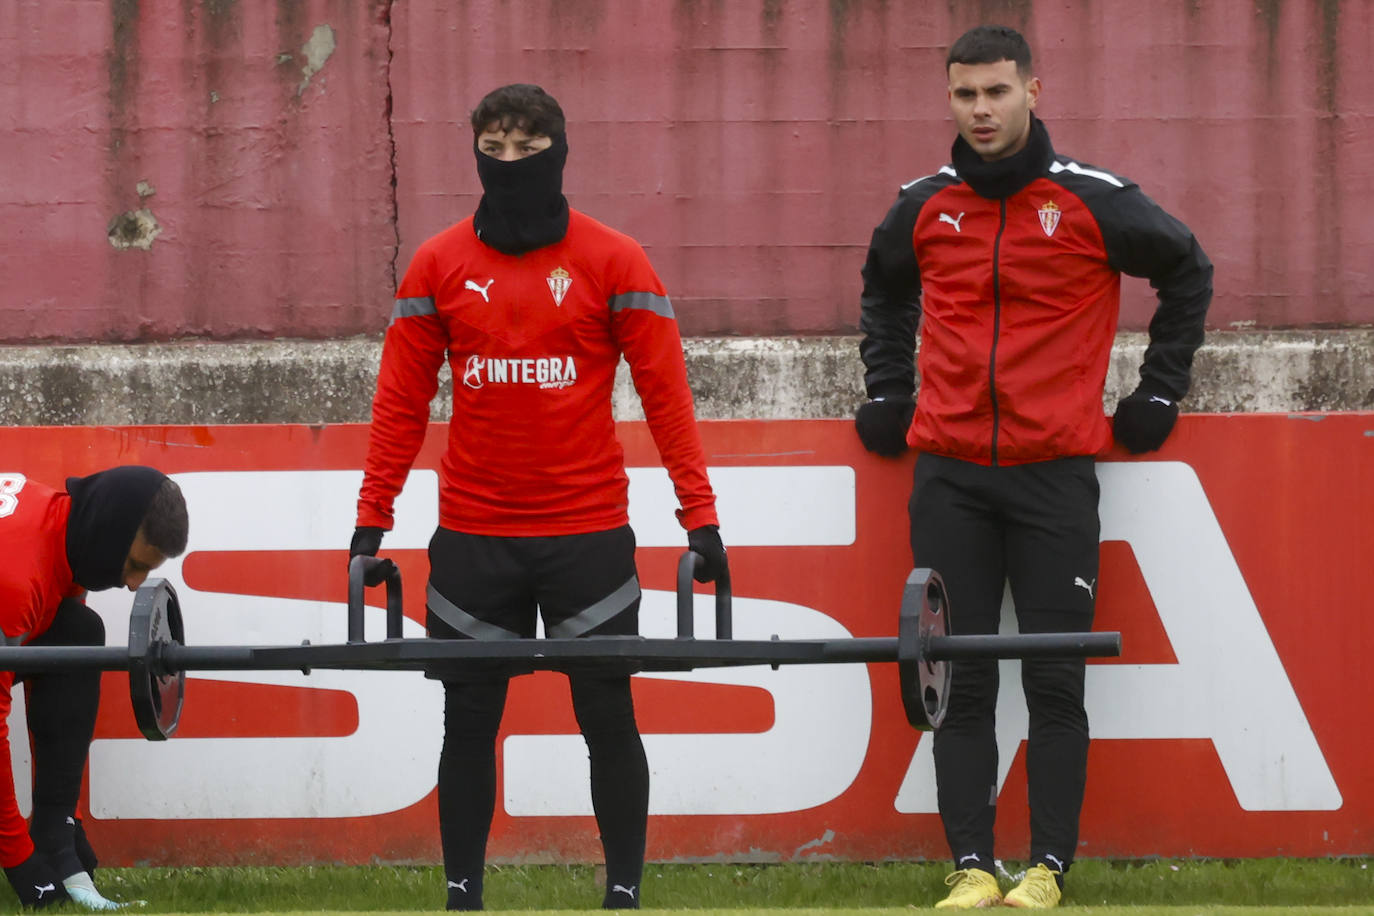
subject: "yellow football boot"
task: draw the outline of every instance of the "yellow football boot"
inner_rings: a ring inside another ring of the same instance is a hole
[[[1058,873],[1041,863],[1028,870],[1023,880],[1011,891],[1007,894],[1004,902],[1007,906],[1025,908],[1046,909],[1058,906],[1062,895],[1057,879]]]
[[[994,907],[1002,903],[1002,896],[995,876],[983,870],[970,868],[956,871],[947,877],[945,883],[952,888],[948,896],[935,904],[935,908],[962,909]]]

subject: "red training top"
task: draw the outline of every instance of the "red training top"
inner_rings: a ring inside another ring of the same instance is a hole
[[[563,240],[518,256],[503,254],[478,240],[470,217],[426,241],[417,252],[398,291],[383,350],[356,524],[391,529],[394,503],[424,438],[440,367],[447,356],[453,375],[453,411],[442,465],[439,514],[442,527],[475,535],[546,536],[607,530],[628,523],[628,480],[612,414],[612,387],[621,355],[627,360],[652,435],[682,507],[676,514],[685,529],[718,523],[672,305],[640,245],[632,239],[574,210]]]
[[[48,630],[63,599],[81,596],[85,590],[76,584],[66,556],[66,530],[71,507],[71,497],[17,473],[0,473],[0,556],[6,558],[0,578],[0,630],[7,645],[25,644]],[[8,868],[25,861],[34,851],[25,819],[20,814],[15,794],[11,757],[8,748],[8,723],[14,672],[0,671],[0,866]]]

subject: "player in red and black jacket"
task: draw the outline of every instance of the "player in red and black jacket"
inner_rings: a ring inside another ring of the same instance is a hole
[[[393,520],[392,508],[423,440],[440,368],[447,358],[453,376],[453,406],[440,477],[439,527],[431,542],[426,628],[440,638],[534,638],[537,608],[549,637],[637,634],[640,592],[628,513],[628,480],[612,414],[612,387],[622,355],[628,364],[651,434],[675,488],[689,547],[706,560],[696,578],[714,581],[726,563],[672,303],[638,242],[569,207],[561,191],[567,148],[564,116],[556,101],[537,86],[510,85],[488,94],[471,115],[475,157],[484,195],[475,214],[421,244],[399,288],[384,345],[351,555],[375,555]],[[439,819],[450,909],[481,909],[485,850],[495,802],[495,742],[513,666],[475,663],[435,674],[445,685],[445,737],[439,771]],[[590,752],[592,800],[606,854],[606,908],[638,908],[647,823],[648,767],[633,713],[629,672],[589,669],[569,674],[574,711]]]
[[[1012,29],[990,26],[970,30],[952,46],[947,62],[950,105],[959,129],[950,165],[903,186],[896,202],[874,233],[863,272],[861,352],[869,401],[856,412],[857,431],[867,449],[888,456],[918,450],[910,513],[914,566],[937,569],[949,589],[955,633],[996,632],[1004,582],[1009,582],[1021,632],[1090,630],[1096,589],[1099,524],[1094,460],[1115,438],[1134,453],[1159,449],[1171,430],[1186,392],[1212,292],[1212,267],[1192,233],[1127,179],[1055,152],[1044,124],[1032,114],[1041,90],[1025,40]],[[1076,847],[1088,742],[1081,661],[1026,660],[1022,674],[1030,713],[1028,748],[1032,870],[1006,901],[1023,906],[1056,903]],[[992,862],[997,763],[993,718],[997,689],[996,661],[957,663],[948,714],[934,741],[939,806],[957,869],[945,908],[986,905],[1002,900]],[[1148,278],[1159,295],[1137,389],[1119,402],[1111,425],[1101,403],[1117,324],[1122,274]]]
[[[135,591],[154,568],[185,549],[188,528],[186,506],[178,485],[151,467],[123,466],[66,481],[66,489],[60,492],[16,472],[0,473],[0,554],[6,559],[0,577],[0,630],[6,645],[105,645],[103,620],[82,601],[86,592],[123,586]],[[25,674],[21,679],[26,686],[26,717],[34,763],[31,824],[26,824],[17,806],[7,731],[12,687],[21,680],[14,672],[0,671],[0,843],[0,864],[24,907],[43,907],[67,898],[96,910],[120,908],[97,891],[91,878],[97,859],[75,814],[98,708],[101,673],[96,669]]]

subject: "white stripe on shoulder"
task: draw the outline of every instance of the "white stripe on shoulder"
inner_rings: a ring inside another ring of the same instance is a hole
[[[1126,185],[1122,180],[1107,172],[1094,169],[1085,168],[1073,161],[1062,163],[1056,161],[1051,165],[1050,170],[1052,174],[1067,171],[1087,177],[1095,178],[1123,189]]]
[[[906,190],[921,182],[940,175],[947,175],[951,177],[958,178],[958,174],[951,165],[946,165],[941,167],[937,173],[920,177],[902,185],[901,189]]]

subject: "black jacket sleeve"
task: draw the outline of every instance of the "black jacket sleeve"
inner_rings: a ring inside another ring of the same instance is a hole
[[[1212,296],[1213,266],[1189,228],[1154,202],[1134,184],[1128,184],[1101,201],[1102,206],[1094,208],[1101,229],[1109,263],[1114,269],[1131,276],[1147,278],[1157,293],[1158,304],[1149,326],[1149,342],[1140,371],[1142,389],[1179,401],[1189,391],[1193,356],[1203,341],[1206,315]]]
[[[920,314],[920,275],[913,245],[913,235],[917,216],[926,197],[904,189],[882,222],[874,231],[862,273],[863,282],[860,323],[861,334],[860,355],[865,367],[865,388],[869,397],[910,396],[915,392],[915,336]]]

